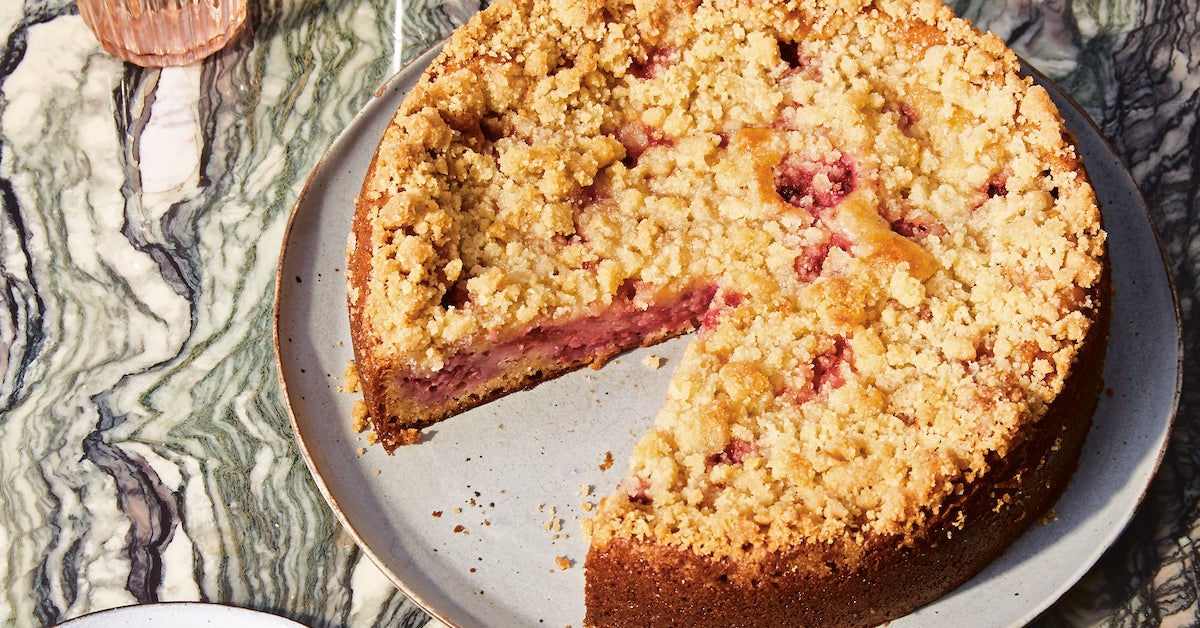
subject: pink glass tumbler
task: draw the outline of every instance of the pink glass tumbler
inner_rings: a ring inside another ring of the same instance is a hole
[[[220,49],[238,33],[246,20],[246,0],[76,0],[80,15],[107,51],[115,56],[142,66],[157,67],[188,64],[203,58]]]

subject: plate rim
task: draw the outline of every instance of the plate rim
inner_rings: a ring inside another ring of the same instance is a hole
[[[303,627],[303,624],[284,616],[258,609],[221,603],[192,600],[177,600],[146,603],[133,603],[89,612],[54,624],[54,628],[86,628],[94,622],[115,618],[139,619],[146,615],[145,619],[154,619],[156,611],[182,609],[224,614],[231,614],[247,620],[257,618],[281,626],[292,626]]]
[[[1161,446],[1147,485],[1143,490],[1133,510],[1138,510],[1144,501],[1154,479],[1160,469],[1176,422],[1183,389],[1185,351],[1183,335],[1181,305],[1175,278],[1161,235],[1142,192],[1125,161],[1099,125],[1075,98],[1057,85],[1049,76],[1020,57],[1023,71],[1044,87],[1061,110],[1060,101],[1067,104],[1077,112],[1081,121],[1091,129],[1094,136],[1119,165],[1118,170],[1127,186],[1135,195],[1150,232],[1163,273],[1170,299],[1176,355],[1174,390],[1166,429],[1167,436]],[[1073,129],[1067,129],[1073,145],[1079,146],[1075,139],[1077,132]],[[1094,188],[1097,183],[1088,181]]]
[[[338,501],[317,465],[308,442],[304,438],[284,373],[281,345],[280,314],[287,248],[297,219],[314,183],[328,166],[330,156],[345,144],[350,130],[361,124],[363,119],[376,115],[374,109],[406,81],[416,81],[439,55],[447,37],[433,45],[385,80],[368,101],[334,139],[313,168],[290,212],[281,243],[274,295],[272,332],[277,375],[293,434],[311,477],[339,522],[363,552],[389,581],[409,599],[432,617],[450,626],[461,626],[404,581],[370,545]],[[1169,412],[1151,469],[1143,486],[1139,487],[1137,498],[1098,552],[1081,562],[1073,578],[1066,582],[1046,602],[1033,604],[1021,621],[1028,622],[1047,609],[1090,571],[1128,526],[1144,502],[1163,461],[1177,415],[1182,391],[1183,369],[1183,344],[1179,295],[1160,234],[1142,194],[1123,160],[1092,118],[1075,100],[1048,77],[1023,60],[1022,71],[1046,89],[1061,110],[1060,100],[1068,104],[1116,162],[1116,166],[1136,201],[1138,223],[1144,221],[1149,228],[1169,295],[1171,320],[1176,350],[1175,378]],[[1078,135],[1079,129],[1070,128],[1072,139]]]
[[[1091,130],[1093,139],[1098,141],[1117,164],[1116,168],[1125,185],[1135,198],[1139,216],[1148,228],[1162,273],[1169,298],[1171,323],[1176,357],[1174,366],[1175,378],[1166,419],[1163,429],[1164,435],[1159,445],[1145,484],[1140,489],[1132,506],[1093,556],[1081,563],[1071,579],[1063,583],[1054,594],[1054,600],[1037,609],[1032,609],[1020,620],[1026,625],[1051,607],[1083,579],[1126,531],[1145,501],[1163,463],[1177,417],[1183,389],[1184,361],[1184,348],[1181,305],[1175,280],[1159,231],[1144,197],[1126,162],[1097,123],[1081,104],[1046,74],[1018,54],[1022,72],[1047,91],[1059,112],[1059,117],[1064,118],[1063,105],[1073,110],[1079,120]],[[1078,141],[1079,129],[1066,128],[1064,119],[1064,127],[1082,165],[1085,159]],[[1106,241],[1106,258],[1111,259],[1110,247]],[[1088,179],[1094,190],[1097,184],[1089,174]],[[1103,207],[1097,193],[1097,202],[1100,206],[1103,220]],[[1092,432],[1094,425],[1089,425],[1089,437]],[[1061,494],[1055,504],[1063,498]]]
[[[425,612],[445,624],[458,628],[459,624],[434,607],[394,572],[369,544],[338,502],[322,473],[317,467],[310,446],[301,435],[301,428],[289,392],[289,386],[284,376],[280,323],[286,255],[290,238],[303,205],[317,179],[321,177],[332,157],[347,140],[348,131],[372,115],[388,95],[396,91],[412,75],[420,76],[439,54],[449,37],[447,36],[403,66],[384,81],[338,134],[322,154],[306,179],[301,191],[291,209],[282,235],[280,254],[277,262],[272,313],[272,341],[277,377],[293,435],[310,476],[341,526],[351,537],[357,546],[392,584]]]

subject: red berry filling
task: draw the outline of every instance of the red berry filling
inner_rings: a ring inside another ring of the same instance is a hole
[[[1007,181],[1008,173],[1001,172],[992,176],[980,189],[980,193],[984,198],[979,199],[974,205],[974,209],[978,209],[990,199],[999,197],[1002,198],[1007,196]]]
[[[889,101],[885,103],[883,110],[886,112],[896,113],[898,117],[898,125],[902,131],[908,132],[920,118],[918,113],[910,104],[902,102]]]
[[[778,45],[780,58],[787,67],[782,78],[801,75],[814,79],[819,78],[819,66],[801,50],[799,43],[779,40]]]
[[[830,233],[828,239],[818,244],[811,245],[803,248],[793,261],[793,269],[798,279],[803,283],[809,283],[820,277],[824,269],[825,262],[831,250],[837,248],[849,253],[853,244],[842,235],[835,233]]]
[[[719,464],[730,465],[741,464],[747,459],[753,456],[762,454],[759,449],[754,443],[743,439],[732,438],[722,452],[710,456],[706,461],[709,467]]]
[[[724,313],[729,310],[737,307],[745,301],[745,296],[735,292],[725,291],[713,298],[703,317],[701,323],[701,332],[708,332],[715,329]]]
[[[799,50],[799,44],[796,42],[791,42],[779,41],[779,51],[781,59],[793,70],[803,70],[808,64],[808,60],[802,57]]]
[[[653,289],[648,283],[630,278],[626,278],[618,288],[615,294],[617,300],[622,301],[639,306],[643,306],[651,302],[653,298]]]
[[[610,184],[605,180],[598,179],[591,185],[579,188],[569,195],[568,200],[573,209],[573,216],[574,234],[567,241],[571,243],[586,243],[589,239],[584,229],[584,225],[588,223],[589,216],[597,212],[604,212],[611,207],[612,194]]]
[[[989,180],[984,189],[985,194],[990,198],[999,197],[1003,197],[1007,195],[1006,181],[1008,176],[1004,174],[997,174]]]
[[[847,157],[843,156],[832,162],[814,161],[795,154],[787,154],[775,170],[775,189],[782,199],[794,206],[811,211],[817,211],[835,206],[853,190],[857,182],[857,176],[852,163]]]
[[[908,238],[916,240],[920,240],[930,235],[941,237],[948,233],[945,226],[935,221],[925,221],[920,219],[912,220],[902,218],[890,223],[892,230],[897,233]]]
[[[470,295],[465,285],[465,281],[457,281],[449,286],[443,296],[440,303],[442,307],[449,309],[449,308],[462,309],[470,302]]]
[[[648,505],[652,502],[652,498],[648,495],[649,483],[647,480],[639,476],[627,476],[618,483],[617,488],[628,496],[631,502]]]
[[[853,355],[851,347],[845,338],[838,336],[833,339],[833,347],[815,357],[808,368],[803,369],[802,382],[790,390],[788,395],[797,406],[811,400],[824,391],[837,389],[844,385],[852,367]]]
[[[817,356],[812,363],[813,369],[813,384],[816,392],[820,393],[824,389],[836,389],[845,384],[847,372],[849,370],[852,357],[852,351],[846,339],[839,336],[834,339],[834,348],[830,351]]]
[[[664,47],[651,49],[644,60],[634,60],[629,67],[629,73],[639,80],[646,80],[654,78],[660,74],[662,70],[678,62],[677,52],[674,48]]]
[[[674,145],[673,140],[659,129],[644,124],[638,121],[630,121],[620,126],[616,133],[617,140],[625,147],[626,155],[622,161],[627,168],[633,168],[644,153],[650,148],[657,146],[665,146],[669,147]]]
[[[880,208],[880,214],[888,223],[892,231],[912,240],[919,241],[931,235],[943,238],[948,232],[945,226],[932,216],[925,212],[908,208],[899,208],[893,205],[885,205]]]
[[[819,277],[825,260],[829,254],[830,244],[826,242],[818,245],[807,247],[796,257],[793,263],[794,270],[799,280],[804,283],[812,282]]]

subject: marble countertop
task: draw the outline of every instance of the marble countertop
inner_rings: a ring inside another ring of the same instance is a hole
[[[27,0],[0,4],[0,280],[5,306],[0,325],[0,626],[49,625],[102,609],[138,603],[200,600],[263,610],[313,626],[420,625],[433,621],[395,589],[351,541],[315,487],[293,438],[274,365],[271,324],[276,264],[289,213],[322,152],[385,79],[479,9],[473,2],[265,0],[251,3],[250,32],[204,63],[159,71],[123,64],[103,53],[68,0]],[[959,0],[955,10],[999,35],[1079,101],[1125,161],[1148,203],[1179,293],[1186,355],[1181,409],[1159,473],[1129,528],[1086,576],[1036,622],[1043,625],[1196,625],[1200,617],[1200,394],[1196,300],[1200,255],[1200,0]]]

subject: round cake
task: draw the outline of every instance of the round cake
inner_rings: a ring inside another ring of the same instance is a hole
[[[587,626],[872,625],[907,614],[974,575],[1052,505],[1071,475],[1096,402],[1107,332],[1108,285],[1099,210],[1078,156],[1047,93],[1020,74],[1017,58],[994,36],[979,33],[936,0],[500,0],[457,31],[405,100],[383,137],[359,197],[349,245],[348,299],[355,360],[369,422],[388,451],[419,441],[424,427],[511,391],[694,330],[653,428],[638,442],[623,478],[584,524],[592,543],[586,563]]]

